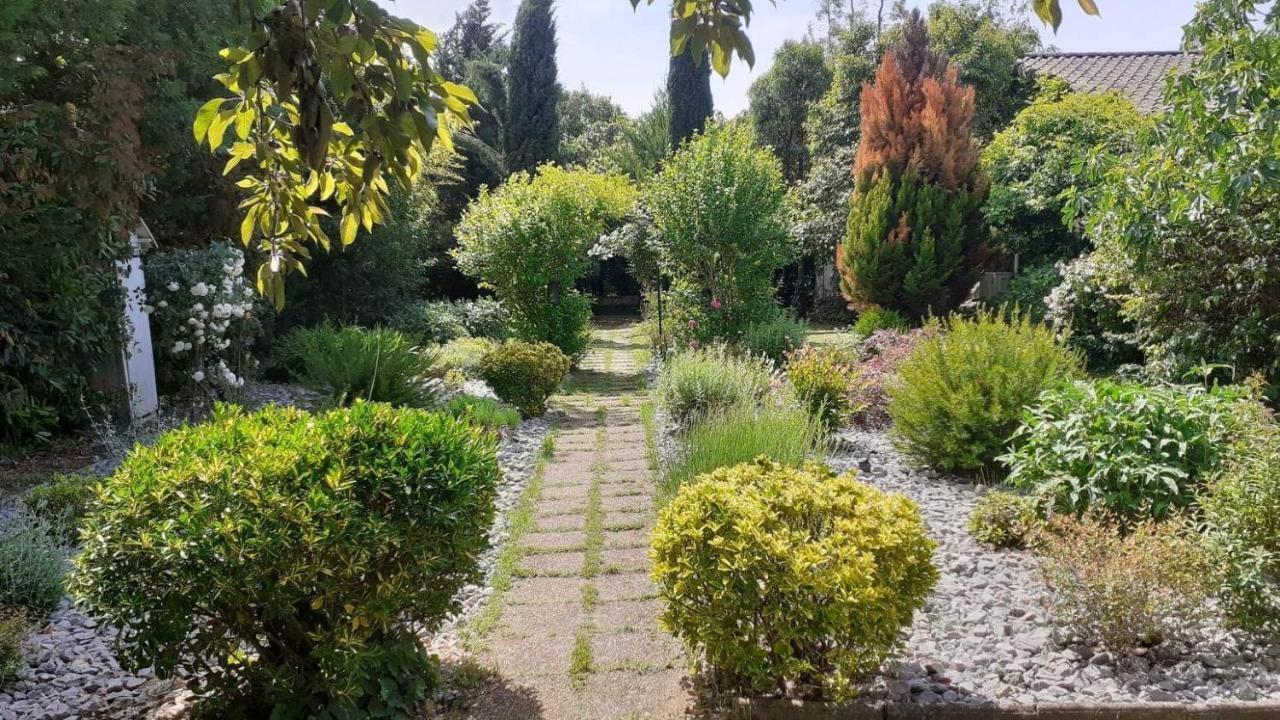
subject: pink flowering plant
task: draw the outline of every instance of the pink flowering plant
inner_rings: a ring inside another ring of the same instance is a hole
[[[244,274],[245,258],[241,250],[227,243],[219,242],[199,250],[180,250],[154,254],[146,258],[147,299],[144,308],[150,315],[150,323],[158,370],[163,383],[170,388],[192,387],[224,397],[243,387],[245,373],[257,365],[248,351],[262,331],[261,315],[263,308]]]

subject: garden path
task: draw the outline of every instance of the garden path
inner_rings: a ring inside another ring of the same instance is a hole
[[[681,684],[685,665],[679,643],[657,626],[659,607],[649,575],[648,540],[654,517],[653,498],[655,453],[644,419],[647,403],[639,346],[631,344],[632,324],[602,321],[596,325],[589,352],[553,404],[563,411],[556,425],[555,453],[528,490],[537,497],[530,531],[518,540],[522,547],[510,586],[499,599],[501,615],[483,643],[480,661],[496,669],[505,692],[483,692],[467,715],[480,720],[619,720],[682,718],[688,697]]]

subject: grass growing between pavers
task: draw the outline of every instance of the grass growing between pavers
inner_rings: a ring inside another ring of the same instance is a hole
[[[594,672],[594,665],[591,639],[595,628],[587,621],[578,631],[570,654],[569,673],[571,687],[578,691],[585,686],[587,678]]]
[[[575,689],[580,689],[585,685],[587,677],[594,671],[591,642],[596,629],[589,615],[598,602],[599,596],[598,590],[590,580],[598,576],[601,570],[604,540],[603,518],[604,514],[601,486],[607,463],[605,456],[608,441],[607,418],[607,409],[603,406],[596,408],[596,417],[598,424],[596,435],[595,460],[592,466],[592,477],[588,492],[585,520],[585,548],[581,575],[584,579],[581,599],[583,610],[588,614],[578,631],[571,653],[569,671],[571,686]]]
[[[510,512],[507,538],[496,562],[491,582],[492,592],[485,606],[467,625],[461,635],[465,647],[468,651],[477,652],[482,649],[485,639],[497,625],[502,615],[504,594],[509,591],[518,575],[519,565],[525,554],[522,541],[534,526],[537,506],[541,498],[547,463],[554,457],[555,443],[555,431],[551,431],[545,437],[539,453],[537,465],[516,505]]]

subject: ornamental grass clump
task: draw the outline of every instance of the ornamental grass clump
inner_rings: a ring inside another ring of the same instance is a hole
[[[494,436],[446,415],[363,402],[317,415],[274,405],[255,413],[220,405],[209,422],[169,432],[153,446],[137,448],[105,485],[81,533],[84,541],[71,582],[72,592],[96,615],[120,627],[120,660],[131,668],[152,667],[162,678],[183,672],[210,717],[410,717],[435,686],[436,665],[420,644],[417,627],[432,628],[458,609],[456,591],[478,577],[477,559],[487,546],[499,473]]]
[[[1076,355],[1056,344],[1052,331],[1023,317],[1011,317],[1001,312],[983,312],[971,319],[954,316],[938,323],[934,334],[921,341],[898,368],[896,380],[890,384],[888,413],[894,424],[893,435],[898,448],[916,461],[947,471],[977,471],[989,468],[1005,449],[1009,437],[1017,428],[1025,408],[1034,403],[1041,392],[1081,372]]]
[[[1113,652],[1125,654],[1166,641],[1195,639],[1211,615],[1210,596],[1214,588],[1215,570],[1190,524],[1178,517],[1159,523],[1149,519],[1124,527],[1104,515],[1091,514],[1081,519],[1071,515],[1057,516],[1033,536],[1032,543],[1040,556],[1042,577],[1050,592],[1050,609],[1059,623],[1087,643],[1100,643]]]
[[[785,317],[780,317],[775,319],[752,324],[744,330],[738,342],[739,347],[749,354],[766,358],[776,366],[780,366],[785,362],[787,355],[802,346],[808,333],[808,327],[805,323]]]
[[[480,361],[478,373],[500,399],[515,406],[526,417],[539,416],[546,412],[548,399],[560,387],[570,370],[572,360],[555,345],[543,342],[508,341],[489,352]]]
[[[408,338],[398,331],[380,328],[337,327],[327,324],[294,330],[281,343],[281,357],[300,383],[327,394],[334,404],[347,405],[359,399],[412,407],[428,407],[438,402],[440,387],[433,377],[437,372],[437,357],[434,352],[417,348]]]
[[[762,457],[790,466],[797,466],[806,461],[824,458],[829,445],[826,428],[818,417],[796,404],[770,404],[766,406],[744,403],[700,419],[682,437],[679,450],[663,479],[659,491],[660,500],[670,498],[682,485],[692,482],[699,476],[719,468],[736,465]]]
[[[63,598],[68,550],[62,545],[62,535],[45,520],[25,510],[16,510],[0,531],[0,607],[20,608],[37,615],[53,610]]]
[[[1146,517],[1161,519],[1176,510],[1192,506],[1207,477],[1220,468],[1229,446],[1250,431],[1255,424],[1245,408],[1241,389],[1194,386],[1147,386],[1104,379],[1071,383],[1044,393],[1013,437],[1013,450],[1001,458],[1011,470],[1007,482],[1051,501],[1058,512],[1082,513],[1091,508],[1102,509],[1126,521]]]
[[[772,371],[768,363],[757,358],[735,356],[724,348],[718,346],[709,349],[684,351],[669,357],[663,365],[656,388],[658,402],[677,426],[688,427],[699,419],[741,404],[755,405],[768,393],[773,382]]]
[[[902,495],[886,493],[815,463],[794,467],[763,459],[717,470],[685,486],[661,512],[652,539],[653,577],[664,605],[662,621],[706,668],[744,690],[840,700],[853,696],[857,680],[881,665],[939,578],[931,559],[936,545],[927,535],[917,505]]]

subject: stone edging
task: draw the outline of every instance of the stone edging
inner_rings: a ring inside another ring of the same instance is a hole
[[[878,705],[856,704],[850,705],[792,700],[735,698],[733,702],[733,717],[745,720],[1022,720],[1033,718],[1044,720],[1275,720],[1280,717],[1280,702],[1272,701],[1196,704],[1163,702],[1135,703],[1043,703],[1032,706],[1020,705],[928,705],[888,704]]]

